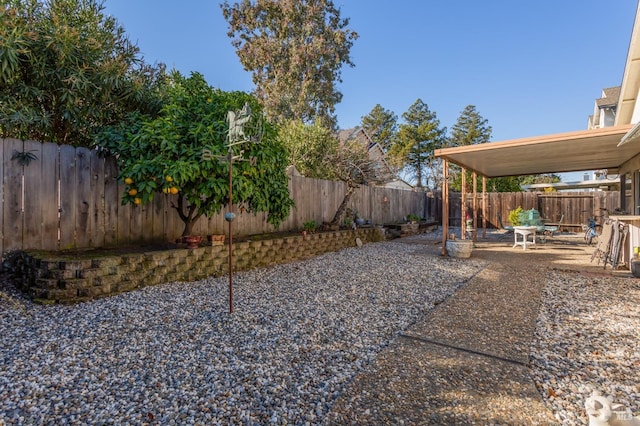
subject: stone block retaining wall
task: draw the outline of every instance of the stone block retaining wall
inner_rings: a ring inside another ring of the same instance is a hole
[[[228,245],[199,247],[195,249],[177,249],[105,256],[57,257],[40,252],[25,252],[18,274],[22,288],[29,296],[38,301],[66,303],[80,301],[114,294],[147,286],[179,281],[192,281],[212,276],[218,276],[228,273]],[[348,230],[287,237],[276,239],[239,242],[233,244],[233,265],[234,271],[302,260],[328,252],[356,246],[356,237],[364,243],[380,241],[384,238],[382,231],[376,228],[362,228],[355,230]]]

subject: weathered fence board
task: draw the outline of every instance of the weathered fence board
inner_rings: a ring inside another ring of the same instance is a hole
[[[91,176],[90,177],[90,194],[91,192],[89,224],[92,232],[91,245],[97,247],[104,246],[105,236],[105,199],[104,195],[105,187],[105,161],[96,150],[91,152],[90,165]]]
[[[117,183],[118,170],[115,158],[111,157],[106,157],[104,164],[104,231],[104,246],[114,246],[118,244],[118,214],[120,206],[120,193]]]
[[[90,209],[92,205],[91,180],[91,151],[86,148],[76,148],[76,156],[75,179],[77,212],[75,216],[75,247],[89,247],[93,246],[93,229],[91,229],[90,215]]]
[[[42,215],[41,236],[41,249],[52,250],[58,249],[59,215],[59,201],[58,197],[59,191],[59,146],[53,143],[45,143],[42,148],[41,167],[41,181],[37,186],[40,194],[39,199],[41,206]],[[28,186],[29,190],[35,189]]]
[[[116,217],[117,223],[117,236],[116,241],[118,245],[128,245],[130,242],[130,237],[131,235],[130,228],[132,221],[132,205],[130,204],[123,205],[120,203]],[[118,181],[117,186],[118,201],[125,190],[125,184]]]
[[[164,241],[165,214],[166,202],[164,195],[156,195],[151,205],[152,212],[153,216],[153,221],[152,225],[151,234],[154,238],[155,241]]]
[[[3,223],[4,251],[20,247],[22,243],[23,225],[23,202],[22,179],[23,167],[19,165],[17,161],[11,159],[15,152],[23,152],[23,145],[22,141],[14,140],[9,140],[4,144],[3,155],[3,182],[4,190]]]
[[[23,243],[32,246],[41,244],[43,216],[43,205],[40,201],[44,194],[44,188],[38,184],[42,181],[42,144],[34,141],[24,141],[24,151],[34,155],[35,159],[30,161],[29,166],[23,167],[24,179],[24,188],[34,188],[34,191],[24,191],[24,199],[23,203],[24,209],[24,228],[22,237]]]
[[[60,214],[60,249],[68,249],[76,247],[75,242],[75,231],[77,210],[77,193],[78,189],[75,179],[76,175],[75,171],[76,167],[75,148],[64,145],[60,147]]]

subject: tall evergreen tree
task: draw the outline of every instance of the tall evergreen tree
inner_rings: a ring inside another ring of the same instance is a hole
[[[397,159],[397,164],[405,167],[415,177],[416,187],[423,187],[434,164],[434,150],[442,147],[445,141],[446,127],[440,127],[440,122],[434,112],[430,111],[427,104],[418,98],[402,116],[404,123],[399,125],[397,141],[391,148],[389,154]]]
[[[340,70],[343,64],[353,66],[349,53],[357,34],[348,28],[349,20],[340,18],[340,11],[331,0],[242,0],[231,5],[227,0],[221,6],[224,17],[229,24],[228,34],[245,69],[251,72],[256,86],[255,94],[264,105],[268,118],[280,123],[292,119],[310,123],[320,118],[326,126],[335,127],[335,105],[341,101],[342,95],[337,89],[336,82],[342,82]]]
[[[397,121],[398,117],[393,111],[384,109],[380,104],[376,104],[369,114],[361,118],[361,125],[374,142],[379,143],[386,153],[390,149],[397,134],[398,128]]]
[[[475,105],[467,105],[459,117],[455,125],[452,127],[449,140],[452,146],[472,145],[476,144],[489,142],[492,132],[492,128],[488,124],[488,120],[484,119],[477,111]]]
[[[452,128],[448,141],[448,146],[460,146],[471,145],[489,142],[491,138],[492,128],[488,125],[488,121],[479,114],[474,105],[467,105]],[[542,176],[544,175],[533,175],[531,176],[515,176],[491,178],[487,179],[487,189],[496,192],[517,192],[521,190],[521,185],[529,183],[561,181],[557,175]],[[461,191],[461,182],[460,167],[454,166],[451,173],[451,189]],[[472,185],[471,172],[467,170],[467,191],[473,191]]]
[[[451,130],[447,143],[450,146],[461,146],[472,145],[489,142],[491,137],[492,129],[488,124],[488,120],[485,119],[479,114],[474,105],[467,105],[458,118]],[[460,191],[462,183],[461,176],[461,169],[457,166],[451,167],[451,181],[450,185],[451,189]],[[502,189],[513,188],[513,184],[517,184],[517,179],[506,179],[500,182],[501,177],[493,180],[489,183],[494,187],[497,187]],[[466,188],[467,191],[472,191],[472,185],[471,172],[467,171]]]

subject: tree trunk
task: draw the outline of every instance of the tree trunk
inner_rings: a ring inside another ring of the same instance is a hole
[[[185,225],[182,235],[183,237],[192,235],[193,227],[195,223],[202,215],[202,213],[196,211],[196,206],[191,205],[187,208],[188,212],[185,214],[183,210],[184,202],[185,201],[184,197],[181,193],[178,197],[178,204],[176,205],[172,204],[173,209],[174,208]]]
[[[421,188],[422,186],[422,166],[420,165],[419,164],[416,170],[416,178],[417,184],[416,182],[416,187]]]
[[[193,225],[194,227],[195,221],[196,220],[191,220],[187,221],[183,221],[185,225],[182,235],[183,237],[192,235]]]
[[[343,217],[348,204],[356,188],[356,187],[349,186],[347,191],[330,224],[331,225],[339,225]]]

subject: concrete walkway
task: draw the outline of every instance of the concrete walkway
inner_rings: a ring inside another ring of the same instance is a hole
[[[589,262],[593,248],[577,245],[549,244],[528,250],[512,249],[513,241],[506,240],[501,242],[479,243],[472,257],[489,260],[488,266],[442,304],[438,305],[382,352],[368,370],[353,381],[335,405],[327,418],[328,424],[459,425],[473,424],[492,425],[538,425],[557,424],[551,412],[545,405],[531,378],[528,367],[529,349],[533,340],[547,268],[603,270]],[[431,247],[424,249],[425,255],[435,255],[439,249],[433,242]]]

